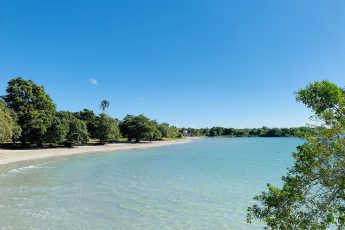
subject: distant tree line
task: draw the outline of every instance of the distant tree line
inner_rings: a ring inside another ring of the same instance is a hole
[[[287,128],[269,128],[265,126],[261,128],[251,128],[253,129],[247,128],[243,129],[229,128],[220,127],[204,128],[199,129],[193,128],[182,128],[182,132],[189,136],[198,136],[219,137],[223,136],[230,137],[292,137],[297,136],[301,133],[310,132],[317,132],[318,128],[305,127]]]
[[[56,106],[52,99],[45,91],[44,87],[36,84],[31,80],[26,80],[20,77],[9,80],[5,95],[0,98],[0,143],[11,142],[20,142],[23,146],[30,145],[35,145],[42,148],[43,144],[72,146],[76,144],[85,143],[91,139],[99,141],[99,143],[118,141],[122,136],[134,142],[162,140],[164,138],[176,138],[182,136],[179,129],[166,123],[161,124],[142,115],[128,115],[121,121],[106,114],[106,110],[110,107],[110,102],[107,100],[103,100],[100,105],[101,113],[97,114],[91,110],[85,109],[79,112],[57,111]]]
[[[178,128],[167,123],[159,123],[155,120],[150,119],[142,114],[138,115],[128,115],[122,120],[111,117],[106,112],[110,105],[109,100],[103,100],[100,104],[101,113],[97,115],[94,111],[87,109],[77,112],[61,111],[57,111],[56,106],[52,99],[45,91],[44,87],[36,84],[31,80],[26,80],[20,77],[9,80],[5,95],[0,98],[0,143],[10,142],[14,143],[19,142],[24,146],[28,145],[41,147],[45,144],[50,146],[59,145],[72,146],[76,144],[87,143],[90,139],[95,140],[102,144],[117,141],[121,138],[125,138],[129,141],[139,142],[142,141],[154,141],[169,138],[180,138],[184,136],[201,136],[216,137],[220,136],[237,137],[286,137],[295,136],[299,132],[311,131],[309,127],[291,128],[269,128],[265,127],[254,129],[240,129],[217,127],[196,129],[194,128]]]

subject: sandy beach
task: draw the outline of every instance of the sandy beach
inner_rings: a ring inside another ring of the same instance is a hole
[[[149,142],[139,143],[118,143],[102,145],[90,146],[79,146],[71,148],[61,148],[43,149],[21,150],[14,150],[0,149],[0,166],[3,166],[21,162],[39,160],[58,157],[75,155],[84,154],[96,153],[117,151],[122,150],[136,149],[145,148],[151,148],[164,146],[176,144],[188,143],[193,139],[189,138],[186,138],[184,139],[173,140],[165,141],[158,141],[150,143]]]

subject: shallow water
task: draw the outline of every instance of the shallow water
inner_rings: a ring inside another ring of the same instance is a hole
[[[51,161],[29,165],[0,174],[0,229],[151,229],[263,229],[261,224],[249,225],[245,223],[246,208],[253,203],[252,197],[264,190],[267,182],[279,185],[281,176],[286,173],[286,168],[293,163],[291,154],[303,140],[292,138],[216,138],[197,140],[191,143],[169,146],[158,148],[85,155],[56,159]]]

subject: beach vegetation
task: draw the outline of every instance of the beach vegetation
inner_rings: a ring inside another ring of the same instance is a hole
[[[117,119],[113,118],[109,116],[102,112],[96,120],[96,124],[95,137],[100,140],[98,141],[102,144],[103,144],[107,141],[111,141],[118,140],[120,136],[120,132],[118,123]]]
[[[181,130],[182,134],[184,132],[190,136],[196,136],[219,137],[295,137],[299,135],[299,133],[308,131],[309,132],[315,132],[320,127],[306,127],[284,128],[270,128],[266,127],[258,128],[246,128],[242,129],[232,128],[228,128],[216,126],[217,127],[205,128],[199,128],[201,129],[193,128],[182,128]]]
[[[158,123],[155,121],[151,120],[142,114],[141,114],[137,116],[131,115],[127,115],[120,124],[120,126],[121,132],[123,136],[128,138],[128,142],[129,141],[135,140],[135,142],[139,142],[142,140],[150,140],[148,141],[158,140],[162,138],[162,135],[160,131],[159,132]]]
[[[39,146],[41,146],[43,142],[43,138],[47,130],[51,125],[56,107],[49,95],[45,91],[43,86],[36,85],[33,81],[24,79],[19,77],[9,81],[8,86],[6,91],[7,93],[3,98],[6,103],[6,106],[15,112],[17,117],[17,121],[21,128],[21,135],[20,140],[24,146],[27,142],[35,143]]]
[[[97,138],[97,120],[98,118],[94,111],[87,109],[83,109],[82,111],[78,112],[75,113],[75,116],[79,119],[85,122],[87,126],[87,128],[90,138],[95,139]]]
[[[89,137],[86,124],[85,122],[77,118],[74,113],[70,112],[62,111],[58,113],[58,114],[61,120],[66,121],[67,121],[67,129],[66,136],[64,142],[64,143],[67,147],[71,147],[76,144],[86,143],[88,141]]]
[[[69,121],[63,112],[57,112],[54,117],[52,121],[51,126],[48,128],[46,133],[44,137],[44,141],[47,143],[50,143],[51,147],[54,144],[58,144],[65,143],[66,141],[67,134],[69,130]]]
[[[307,130],[299,135],[305,139],[305,143],[298,147],[296,152],[293,155],[295,162],[293,166],[288,169],[288,173],[282,179],[283,185],[279,187],[268,184],[266,191],[254,198],[257,203],[248,209],[247,221],[250,223],[254,220],[264,221],[267,229],[327,229],[332,226],[332,228],[341,229],[345,228],[345,122],[345,91],[333,83],[326,81],[312,83],[303,89],[296,92],[296,99],[314,112],[313,120],[315,120],[322,124],[322,127],[317,129],[318,133]]]
[[[38,85],[31,80],[26,80],[20,76],[9,81],[6,93],[3,97],[2,108],[2,115],[9,113],[9,119],[3,118],[1,122],[8,125],[2,129],[2,137],[0,143],[5,141],[20,142],[24,146],[30,147],[35,146],[41,147],[45,144],[52,146],[66,145],[71,146],[76,144],[85,143],[89,138],[102,144],[114,141],[133,141],[137,142],[144,141],[153,141],[180,138],[187,136],[226,137],[284,137],[297,136],[301,132],[311,132],[315,129],[309,127],[289,128],[270,128],[266,127],[249,129],[250,128],[241,129],[220,127],[202,128],[178,128],[167,123],[160,123],[143,115],[128,115],[122,120],[115,119],[104,112],[110,107],[110,101],[106,100],[101,101],[100,106],[102,113],[98,115],[93,111],[88,109],[84,109],[78,112],[57,111],[55,103],[45,91],[44,87]]]
[[[158,127],[159,131],[161,132],[162,138],[169,139],[173,138],[177,138],[179,134],[179,129],[174,126],[171,126],[167,123],[161,123],[163,124],[159,124]]]
[[[4,142],[9,141],[13,138],[15,122],[11,115],[11,111],[6,107],[4,102],[0,100],[0,142]]]
[[[44,140],[46,143],[50,143],[51,145],[56,144],[62,144],[68,147],[71,147],[76,144],[86,143],[89,139],[89,135],[87,129],[86,123],[78,118],[74,113],[65,111],[56,112],[51,125],[47,130]]]

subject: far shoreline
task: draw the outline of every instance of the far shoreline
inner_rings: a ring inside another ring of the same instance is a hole
[[[89,146],[79,146],[71,148],[58,148],[38,149],[20,150],[16,150],[0,149],[0,168],[15,168],[11,167],[18,164],[22,165],[28,162],[39,161],[45,161],[51,159],[62,157],[80,155],[87,154],[91,154],[111,152],[117,151],[137,149],[152,148],[167,146],[171,145],[188,143],[197,138],[185,138],[181,139],[162,141],[147,142],[135,143],[117,143],[101,145]]]

